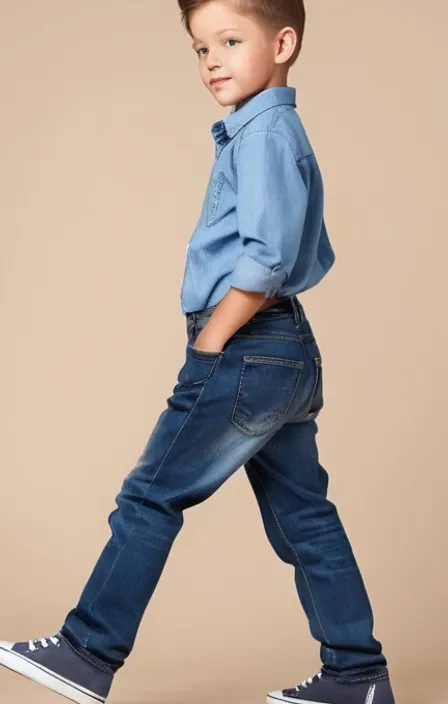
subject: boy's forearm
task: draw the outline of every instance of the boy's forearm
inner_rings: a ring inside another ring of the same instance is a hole
[[[229,290],[218,304],[206,325],[201,332],[197,339],[198,345],[209,346],[213,348],[222,348],[229,338],[257,312],[266,300],[263,292],[246,291],[231,286]]]

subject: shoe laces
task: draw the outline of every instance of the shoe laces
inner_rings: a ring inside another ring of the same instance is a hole
[[[303,680],[300,684],[296,685],[296,690],[298,691],[302,688],[307,688],[307,686],[312,684],[318,681],[322,676],[322,672],[320,669],[319,671],[310,677]]]
[[[38,650],[40,644],[44,648],[49,647],[50,643],[56,646],[60,646],[60,639],[56,636],[50,636],[52,637],[40,638],[28,641],[28,647],[30,651],[34,651]]]

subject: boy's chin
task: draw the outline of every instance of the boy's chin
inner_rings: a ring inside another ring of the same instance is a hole
[[[233,106],[235,103],[234,99],[230,98],[225,98],[224,96],[220,97],[219,97],[215,95],[215,99],[222,107],[226,107]]]
[[[229,107],[240,103],[245,99],[240,96],[230,92],[225,96],[224,91],[219,94],[214,94],[215,100],[223,107]]]

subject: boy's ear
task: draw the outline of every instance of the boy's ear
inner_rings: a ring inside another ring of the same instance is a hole
[[[296,47],[298,39],[296,31],[292,27],[288,26],[283,28],[278,32],[277,36],[278,50],[274,61],[279,64],[286,63],[292,56]]]

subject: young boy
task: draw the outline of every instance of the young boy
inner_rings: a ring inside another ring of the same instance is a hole
[[[115,674],[131,651],[142,616],[156,586],[173,543],[183,524],[183,511],[210,496],[243,464],[259,505],[267,536],[280,558],[294,567],[297,592],[309,621],[311,635],[320,642],[321,670],[295,687],[268,693],[268,702],[311,702],[327,704],[394,704],[387,665],[380,643],[374,638],[372,609],[353,552],[334,505],[326,497],[329,476],[318,460],[316,418],[323,405],[322,357],[310,324],[296,294],[317,285],[335,261],[324,224],[322,182],[316,159],[296,110],[295,89],[287,86],[288,70],[299,54],[305,19],[302,0],[179,0],[182,16],[197,52],[201,79],[220,105],[234,108],[211,128],[217,152],[200,218],[188,248],[181,301],[186,320],[187,343],[185,361],[178,374],[177,382],[135,468],[125,479],[109,521],[112,533],[82,593],[78,605],[69,612],[58,634],[26,642],[0,642],[0,663],[81,704],[105,702]]]

